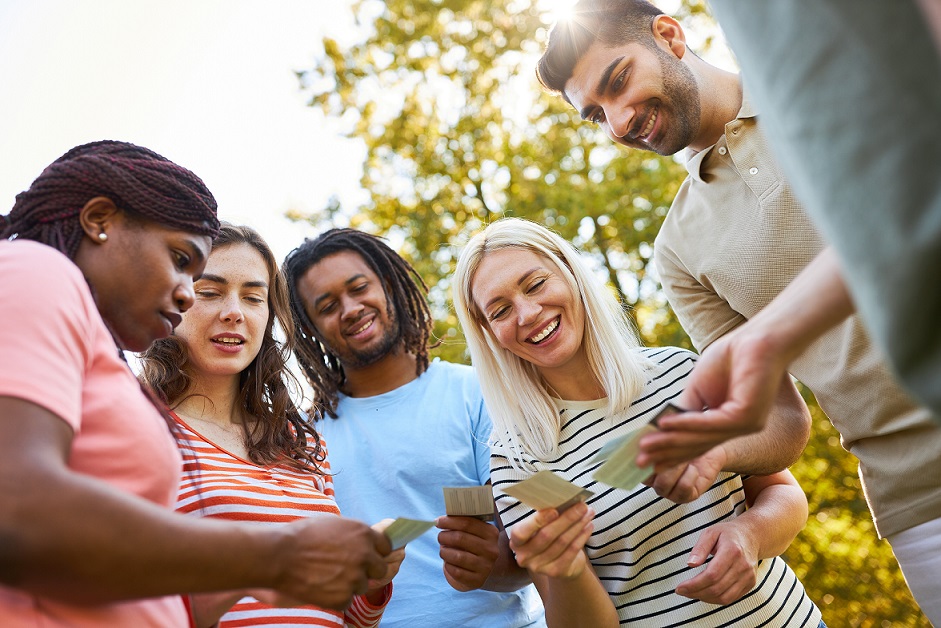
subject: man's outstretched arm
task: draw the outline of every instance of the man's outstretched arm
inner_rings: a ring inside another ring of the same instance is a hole
[[[640,443],[641,460],[660,466],[671,466],[694,459],[720,444],[734,438],[759,431],[764,428],[768,414],[791,362],[824,333],[854,312],[854,305],[843,281],[839,260],[833,250],[829,248],[822,252],[770,303],[749,321],[712,344],[703,354],[692,372],[688,385],[676,404],[690,411],[664,417],[658,422],[662,431],[645,436]]]

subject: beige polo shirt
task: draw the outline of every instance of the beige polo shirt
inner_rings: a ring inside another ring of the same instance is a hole
[[[655,261],[668,300],[699,351],[764,308],[823,248],[825,244],[785,183],[747,100],[736,118],[725,126],[726,133],[710,148],[688,155],[688,175],[677,195],[655,242]],[[790,372],[813,391],[820,405],[841,434],[843,446],[859,459],[861,481],[880,536],[889,536],[916,525],[941,517],[941,425],[933,421],[928,411],[915,405],[894,381],[856,315],[821,338],[793,364]]]

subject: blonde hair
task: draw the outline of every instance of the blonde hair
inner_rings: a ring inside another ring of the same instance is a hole
[[[631,323],[613,293],[596,277],[578,251],[563,238],[537,223],[517,218],[504,218],[494,222],[472,238],[462,252],[452,279],[453,301],[457,316],[464,331],[472,361],[477,371],[486,405],[494,423],[494,450],[506,456],[515,467],[520,467],[526,455],[545,462],[557,454],[561,422],[557,409],[535,366],[500,346],[483,313],[477,308],[472,290],[475,275],[487,253],[505,249],[527,250],[555,263],[570,290],[581,297],[580,302],[585,312],[584,342],[591,372],[607,394],[609,416],[627,409],[637,396],[646,382],[650,362],[638,351],[640,343]]]

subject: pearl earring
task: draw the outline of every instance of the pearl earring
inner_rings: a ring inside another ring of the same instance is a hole
[[[98,239],[102,242],[106,242],[108,238],[107,234],[104,232],[102,232],[97,235]]]

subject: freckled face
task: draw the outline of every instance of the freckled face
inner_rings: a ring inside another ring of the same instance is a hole
[[[374,364],[392,352],[401,341],[401,335],[394,311],[387,299],[382,281],[359,254],[351,251],[343,251],[327,256],[309,268],[297,281],[297,291],[303,301],[306,313],[317,330],[321,340],[346,368],[362,368]]]
[[[225,245],[212,250],[202,276],[194,284],[195,304],[184,316],[175,334],[186,343],[190,361],[187,367],[193,377],[210,376],[236,376],[251,364],[261,348],[270,315],[268,295],[271,278],[264,258],[253,246],[243,243]]]
[[[672,155],[693,143],[701,126],[701,107],[699,87],[692,72],[682,60],[660,45],[651,48],[637,42],[609,48],[595,42],[574,67],[572,76],[565,86],[565,94],[584,119],[599,125],[613,141],[628,147],[652,151],[662,155]]]
[[[471,282],[471,291],[474,303],[500,346],[534,365],[549,385],[560,379],[581,378],[589,371],[583,342],[585,323],[584,309],[580,298],[570,290],[555,263],[527,249],[508,248],[490,252],[483,258]]]

